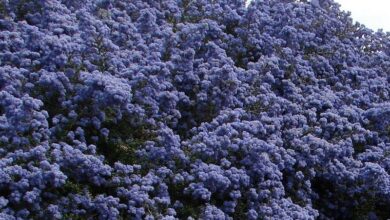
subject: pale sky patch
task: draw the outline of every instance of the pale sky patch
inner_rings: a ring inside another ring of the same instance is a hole
[[[341,10],[350,11],[352,16],[353,20],[365,25],[367,27],[372,29],[376,31],[377,29],[381,28],[385,31],[390,31],[390,0],[336,0],[341,6]]]
[[[354,22],[358,22],[375,31],[381,28],[385,31],[390,31],[390,0],[334,0],[341,5],[341,9],[345,11],[350,11]],[[247,0],[248,5],[251,0]]]

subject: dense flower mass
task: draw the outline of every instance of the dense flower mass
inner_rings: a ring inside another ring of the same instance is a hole
[[[390,213],[390,33],[375,32],[355,22],[332,0],[255,0],[247,6],[243,0],[1,0],[0,5],[0,219],[216,219],[389,219]]]

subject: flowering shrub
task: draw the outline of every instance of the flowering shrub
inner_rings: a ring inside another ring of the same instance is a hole
[[[390,219],[390,61],[390,33],[376,32],[356,23],[332,0],[255,0],[246,7],[244,0],[86,0],[82,2],[71,0],[2,0],[0,8],[0,219],[273,219]]]

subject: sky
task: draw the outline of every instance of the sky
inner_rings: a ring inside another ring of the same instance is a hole
[[[390,31],[390,0],[334,0],[341,5],[341,9],[347,11],[351,11],[351,16],[353,20],[365,25],[365,26],[374,30],[381,28],[385,31]]]
[[[341,5],[341,9],[345,11],[351,11],[351,16],[355,22],[358,21],[358,22],[375,31],[381,28],[385,31],[390,31],[390,0],[334,0]],[[251,0],[247,0],[248,5]]]

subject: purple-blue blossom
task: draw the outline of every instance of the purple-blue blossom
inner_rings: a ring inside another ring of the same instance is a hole
[[[254,0],[247,7],[244,0],[203,0],[195,1],[173,0],[86,0],[82,3],[74,0],[16,0],[0,2],[0,219],[303,219],[389,219],[390,200],[390,33],[375,32],[358,23],[354,23],[348,12],[341,11],[335,0]]]

